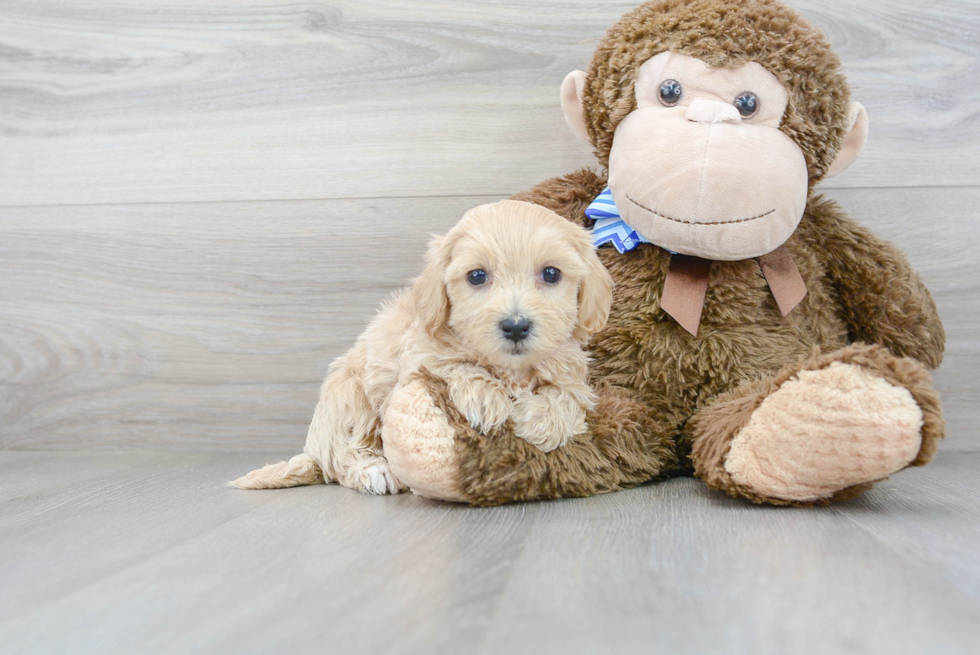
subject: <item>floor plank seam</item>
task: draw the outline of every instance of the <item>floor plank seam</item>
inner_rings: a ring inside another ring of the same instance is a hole
[[[50,209],[80,207],[131,207],[144,206],[238,204],[324,202],[366,202],[380,200],[408,200],[412,201],[468,198],[494,200],[509,197],[526,189],[520,188],[496,193],[483,192],[448,194],[350,196],[267,198],[244,198],[228,199],[121,202],[84,202],[74,203],[0,204],[0,210],[31,209]],[[834,192],[905,190],[971,190],[980,189],[980,185],[970,184],[958,185],[931,185],[819,186],[815,189],[815,193]],[[574,172],[570,170],[558,175]],[[532,181],[527,187],[534,186]]]

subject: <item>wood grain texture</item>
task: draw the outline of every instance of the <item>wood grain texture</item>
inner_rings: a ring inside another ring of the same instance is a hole
[[[418,273],[429,233],[445,231],[467,209],[493,198],[457,198],[13,208],[0,209],[0,415],[0,448],[143,448],[300,449],[327,364],[350,347],[386,295]],[[980,408],[980,304],[980,188],[839,190],[832,194],[853,215],[904,249],[935,295],[949,335],[946,363],[936,376],[945,400],[950,435],[944,448],[977,449]]]
[[[418,273],[430,234],[447,230],[478,198],[451,198],[408,202],[395,200],[96,207],[0,210],[0,372],[0,447],[41,447],[45,445],[166,446],[278,447],[301,443],[328,363],[348,349],[387,295]]]
[[[10,0],[0,10],[0,205],[17,205],[420,196],[509,195],[547,177],[594,162],[588,148],[574,140],[561,117],[557,90],[566,72],[586,66],[597,39],[635,1],[600,3],[584,0],[547,0],[474,3],[467,0],[337,0],[283,4],[266,0],[226,0],[112,3],[99,1]],[[857,98],[868,107],[873,131],[863,156],[833,187],[975,185],[980,145],[980,6],[974,1],[793,0],[792,4],[823,28],[840,53]]]
[[[245,492],[222,487],[222,481],[264,461],[258,454],[44,453],[0,452],[0,653],[308,653],[653,653],[941,653],[954,655],[980,652],[980,554],[977,550],[980,453],[943,454],[934,465],[898,475],[858,501],[820,510],[755,507],[723,497],[692,480],[679,480],[593,498],[484,509],[439,503],[412,496],[368,497],[333,485],[266,492]],[[47,470],[38,478],[17,472]],[[17,478],[13,493],[5,480]]]

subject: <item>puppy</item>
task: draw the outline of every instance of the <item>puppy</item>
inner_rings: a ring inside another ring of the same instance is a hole
[[[596,255],[587,232],[551,211],[534,204],[507,200],[470,209],[446,235],[432,240],[423,273],[408,288],[391,297],[348,353],[333,363],[322,387],[302,455],[253,471],[230,484],[244,489],[276,488],[330,481],[370,494],[398,493],[404,487],[391,473],[382,451],[381,425],[391,394],[422,368],[446,381],[450,399],[475,429],[487,433],[512,418],[516,435],[548,452],[586,430],[585,415],[595,402],[587,380],[587,357],[582,347],[608,320],[612,296],[612,279]]]

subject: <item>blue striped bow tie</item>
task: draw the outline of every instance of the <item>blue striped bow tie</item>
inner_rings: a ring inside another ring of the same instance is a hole
[[[607,186],[585,211],[586,216],[595,221],[592,232],[592,244],[597,247],[611,242],[621,254],[634,249],[641,243],[652,243],[640,235],[629,225],[623,220],[619,211],[616,206],[609,187]]]

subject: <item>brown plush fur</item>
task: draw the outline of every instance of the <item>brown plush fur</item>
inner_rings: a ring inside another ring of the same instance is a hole
[[[597,385],[598,405],[586,415],[591,433],[574,436],[565,446],[547,453],[514,436],[511,422],[485,435],[471,428],[449,399],[445,384],[441,379],[431,375],[425,380],[436,405],[456,428],[456,446],[462,494],[466,501],[475,505],[497,505],[509,502],[587,496],[618,490],[645,482],[658,472],[676,468],[677,458],[671,427],[659,421],[626,391],[604,384]]]
[[[571,451],[558,458],[525,464],[522,450],[510,449],[507,435],[494,435],[494,439],[461,439],[457,449],[462,489],[470,502],[482,504],[532,498],[581,495],[581,489],[610,490],[660,476],[687,472],[690,465],[711,486],[759,503],[806,505],[758,495],[731,484],[723,470],[717,471],[733,436],[764,397],[801,369],[825,366],[835,360],[865,366],[891,383],[908,388],[924,412],[922,448],[912,466],[929,462],[944,431],[941,407],[924,364],[933,368],[941,362],[944,338],[941,325],[929,293],[898,250],[855,224],[832,202],[818,196],[812,199],[802,223],[787,245],[808,285],[808,297],[789,315],[783,319],[755,261],[713,263],[699,335],[690,335],[658,308],[670,254],[647,243],[624,255],[609,247],[598,250],[616,282],[612,313],[606,328],[592,339],[592,379],[618,387],[621,402],[644,409],[620,423],[618,414],[606,414],[601,404],[590,418],[590,434],[579,437],[578,444],[619,437],[617,457],[637,459],[643,468],[625,480],[616,469],[584,468]],[[605,186],[605,179],[588,169],[550,180],[514,198],[541,204],[577,223],[588,224],[583,211]],[[549,494],[521,490],[529,482],[525,468],[543,467],[530,478],[549,477]],[[848,499],[872,487],[867,483],[839,491],[826,501]],[[647,434],[632,434],[626,426],[649,425]],[[886,348],[851,344],[860,336]],[[578,478],[583,470],[592,475],[587,486]],[[866,304],[863,314],[852,307],[854,301]],[[503,485],[514,474],[519,483]],[[646,414],[660,421],[640,420]],[[828,353],[817,358],[814,349]]]
[[[811,193],[801,224],[786,245],[807,284],[808,296],[787,317],[782,317],[756,261],[713,262],[698,336],[691,336],[658,306],[671,255],[657,246],[644,244],[624,255],[607,246],[598,252],[616,282],[612,313],[606,328],[593,337],[591,376],[600,393],[600,404],[589,417],[591,433],[546,456],[502,431],[484,438],[471,432],[444,401],[442,407],[458,426],[457,463],[463,496],[476,504],[599,493],[692,468],[711,486],[755,502],[802,504],[763,496],[734,484],[722,466],[732,440],[761,400],[802,369],[823,367],[836,360],[857,365],[895,386],[906,387],[922,409],[924,424],[920,451],[911,464],[920,466],[930,460],[944,431],[941,407],[926,370],[941,364],[944,332],[931,297],[901,253],[852,221],[833,202],[812,194],[812,188],[832,163],[846,133],[849,92],[837,60],[823,36],[790,9],[773,0],[664,0],[643,5],[625,16],[603,39],[590,66],[583,97],[587,127],[599,160],[606,166],[615,127],[634,107],[633,86],[638,67],[650,57],[668,49],[697,57],[714,66],[735,66],[755,60],[779,78],[789,91],[789,105],[780,129],[800,145],[808,165]],[[590,227],[583,211],[605,186],[605,177],[587,169],[547,181],[514,198],[542,204],[572,221]],[[824,501],[850,498],[872,487],[870,482],[839,490]]]

